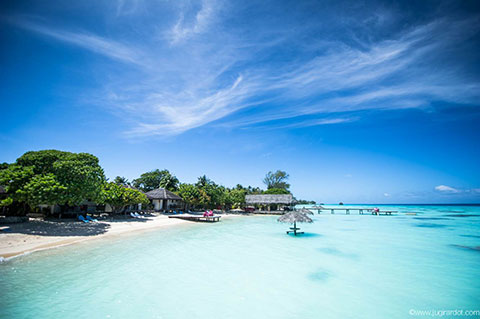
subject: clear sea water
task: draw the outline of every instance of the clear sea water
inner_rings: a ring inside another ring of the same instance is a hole
[[[314,223],[299,225],[307,234],[296,237],[285,235],[289,225],[280,223],[272,216],[257,216],[226,219],[214,224],[190,224],[138,234],[91,241],[23,256],[0,264],[0,317],[5,318],[372,318],[419,318],[426,317],[411,311],[434,310],[480,310],[480,206],[395,206],[381,209],[394,209],[400,212],[394,216],[349,215],[324,213],[313,216]],[[418,216],[407,216],[404,212],[417,212]]]

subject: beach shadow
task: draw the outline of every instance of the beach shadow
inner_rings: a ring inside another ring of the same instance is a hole
[[[147,217],[154,217],[152,214],[151,216],[143,215],[146,217],[137,218],[133,218],[130,216],[124,216],[126,217],[121,216],[109,217],[104,220],[107,221],[111,223],[122,222],[122,223],[126,222],[143,223],[152,220]]]
[[[61,220],[63,221],[33,221],[22,223],[10,224],[7,233],[14,234],[23,234],[41,236],[93,236],[105,233],[110,227],[110,225],[103,223],[98,223],[94,222],[86,223],[74,221],[73,220],[67,221]]]

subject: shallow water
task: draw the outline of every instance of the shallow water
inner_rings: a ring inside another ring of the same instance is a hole
[[[289,225],[276,222],[276,217],[263,216],[227,219],[215,224],[193,224],[128,236],[91,241],[16,258],[0,265],[0,317],[12,318],[318,318],[416,318],[410,310],[480,309],[480,250],[480,206],[389,206],[400,213],[394,216],[349,215],[324,213],[313,216],[314,224],[299,224],[306,235],[295,237],[284,234]],[[404,212],[417,212],[417,216],[406,216]]]

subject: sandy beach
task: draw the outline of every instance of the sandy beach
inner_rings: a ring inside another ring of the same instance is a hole
[[[183,220],[168,218],[168,216],[162,215],[149,217],[132,219],[115,219],[100,221],[93,223],[84,223],[70,220],[66,221],[33,221],[22,223],[0,226],[0,259],[5,259],[32,252],[42,250],[68,245],[82,241],[100,238],[115,235],[128,234],[135,232],[157,229],[182,224],[191,223]]]

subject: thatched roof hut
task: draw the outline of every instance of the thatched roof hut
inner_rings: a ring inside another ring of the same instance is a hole
[[[246,195],[246,204],[249,205],[255,204],[260,205],[281,204],[290,205],[294,203],[293,196],[290,194],[284,194],[280,195],[274,194],[263,194],[259,195]]]
[[[174,193],[163,188],[158,188],[153,190],[146,193],[145,193],[148,199],[155,200],[182,200],[182,198]]]

